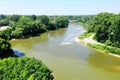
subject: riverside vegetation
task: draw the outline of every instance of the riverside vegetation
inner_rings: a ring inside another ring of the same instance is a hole
[[[51,17],[49,16],[44,16],[46,15],[41,16],[37,16],[35,15],[29,16],[15,15],[9,16],[1,15],[0,18],[0,26],[9,26],[11,27],[5,30],[1,31],[0,32],[0,37],[5,39],[8,40],[14,39],[23,38],[34,36],[50,30],[55,30],[59,28],[63,28],[68,26],[68,21],[66,17],[64,16],[54,16],[56,17],[52,16]]]
[[[10,43],[5,40],[0,38],[0,80],[14,80],[12,79],[17,80],[53,80],[53,76],[51,75],[52,71],[51,71],[40,61],[36,59],[32,58],[23,57],[19,58],[15,55],[14,54],[13,49],[12,51]]]
[[[33,58],[29,58],[25,57],[17,58],[17,56],[15,56],[10,44],[8,41],[12,39],[18,39],[25,38],[38,35],[47,31],[51,30],[55,30],[60,28],[64,28],[68,26],[68,21],[66,17],[62,16],[55,16],[57,17],[51,16],[44,16],[46,15],[41,16],[31,15],[33,16],[27,15],[26,16],[20,15],[0,15],[0,27],[5,26],[9,26],[9,28],[0,31],[0,80],[34,80],[53,80],[54,78],[52,74],[51,75],[52,71],[47,68],[42,62],[38,60]]]
[[[120,46],[120,14],[107,13],[105,12],[106,13],[101,13],[97,15],[96,15],[84,23],[82,24],[85,24],[87,29],[87,32],[82,35],[81,37],[85,38],[87,35],[87,37],[91,36],[88,34],[93,33],[95,33],[95,35],[93,39],[94,39],[99,42],[104,44],[105,45],[97,44],[90,44],[89,42],[88,46],[90,46],[94,48],[102,50],[106,52],[118,54],[120,55],[120,48],[119,50]]]
[[[40,61],[33,58],[22,57],[20,58],[15,58],[15,56],[8,41],[12,39],[18,39],[25,38],[38,35],[50,30],[55,30],[60,28],[64,28],[68,26],[68,19],[70,20],[74,20],[74,18],[77,22],[78,23],[85,25],[87,29],[87,32],[81,36],[83,37],[81,38],[88,37],[92,34],[95,33],[94,39],[99,42],[102,43],[103,43],[103,45],[97,44],[87,44],[90,46],[97,49],[103,50],[106,52],[120,54],[120,28],[119,30],[120,24],[120,14],[106,13],[101,13],[97,15],[79,16],[41,16],[31,15],[33,16],[28,15],[24,16],[20,15],[0,15],[0,26],[11,26],[7,29],[2,31],[0,31],[0,60],[1,58],[0,63],[3,66],[0,66],[0,78],[1,80],[10,79],[18,79],[19,76],[21,80],[22,79],[26,79],[31,80],[37,79],[35,80],[53,80],[53,76],[51,75],[51,71]],[[27,66],[28,66],[29,65],[30,70],[29,72]],[[15,70],[22,70],[17,73],[17,71]],[[17,68],[18,69],[16,69],[16,65],[18,65]],[[23,69],[23,67],[26,67],[26,69]],[[37,64],[33,65],[35,61],[35,63]],[[13,70],[12,73],[11,72],[10,74],[11,70]],[[13,58],[8,58],[8,57],[12,57]]]
[[[0,80],[14,80],[12,79],[17,80],[53,80],[53,76],[51,75],[51,71],[40,61],[33,58],[21,57],[23,58],[9,58],[1,60],[0,61]]]

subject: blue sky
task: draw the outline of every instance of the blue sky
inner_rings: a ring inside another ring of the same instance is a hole
[[[120,12],[120,0],[0,0],[0,14],[27,14],[32,15],[30,14],[43,15],[84,15],[93,14],[97,14],[101,12],[105,12],[118,13]]]

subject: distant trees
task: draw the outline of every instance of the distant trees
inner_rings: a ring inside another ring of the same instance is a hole
[[[9,20],[8,19],[4,19],[0,21],[0,26],[8,26],[9,24]]]
[[[14,21],[17,22],[19,20],[20,16],[21,15],[12,15],[9,17],[10,21]]]
[[[88,23],[88,27],[87,28],[88,32],[95,32],[96,34],[95,35],[95,39],[100,42],[105,43],[110,46],[119,47],[120,49],[120,14],[106,13],[101,13],[97,15],[92,18]]]
[[[33,21],[34,21],[38,18],[37,17],[36,15],[32,15],[30,16]]]
[[[73,22],[74,22],[75,19],[75,23],[84,24],[85,24],[92,19],[94,15],[81,15],[75,16],[76,15],[72,16],[67,16],[67,19]]]
[[[5,17],[6,19],[6,16],[2,14],[0,16],[0,20],[4,19]]]
[[[64,28],[68,26],[68,19],[65,17],[59,16],[57,17],[55,22],[58,28]]]
[[[13,38],[24,38],[32,36],[39,34],[40,34],[49,30],[55,30],[59,28],[63,28],[68,26],[68,19],[66,17],[62,16],[58,16],[58,17],[56,16],[54,20],[53,17],[49,17],[44,15],[40,16],[33,15],[29,16],[16,15],[6,16],[4,18],[2,14],[1,17],[2,20],[0,20],[1,22],[1,26],[5,25],[3,26],[9,25],[10,27],[10,28],[6,30],[0,31],[0,37],[5,39],[8,40],[12,39]],[[7,20],[7,22],[5,21],[3,20]]]
[[[48,16],[42,15],[44,16],[39,16],[38,18],[41,22],[42,24],[47,25],[50,23],[50,20]]]
[[[36,58],[31,58],[24,57],[20,58],[9,58],[1,60],[0,61],[0,80],[53,80],[52,71],[49,70],[41,61],[34,59]]]
[[[87,15],[85,16],[86,15],[82,16],[78,19],[78,23],[80,23],[84,24],[90,21],[93,17],[93,15]]]

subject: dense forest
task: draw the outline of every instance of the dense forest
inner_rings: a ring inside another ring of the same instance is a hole
[[[67,17],[63,16],[49,16],[41,15],[43,16],[29,15],[24,16],[22,15],[0,15],[0,27],[5,26],[9,26],[9,28],[5,30],[1,31],[0,32],[0,37],[5,39],[6,40],[10,40],[16,38],[14,39],[19,38],[24,38],[37,35],[50,30],[55,30],[59,28],[63,28],[68,26],[68,21]]]
[[[120,14],[106,13],[101,13],[95,16],[90,20],[87,22],[87,31],[90,32],[94,32],[95,33],[95,37],[94,38],[99,42],[107,44],[106,45],[120,48]]]

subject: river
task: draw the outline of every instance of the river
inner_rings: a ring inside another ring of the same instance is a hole
[[[53,73],[55,80],[120,80],[120,59],[110,56],[107,54],[102,54],[99,52],[92,50],[81,45],[81,44],[74,41],[74,38],[80,34],[85,30],[83,26],[75,24],[69,24],[68,28],[66,29],[61,29],[53,31],[46,32],[39,36],[33,37],[27,39],[15,40],[11,41],[12,47],[14,49],[16,49],[22,51],[26,56],[30,57],[34,57],[43,61],[44,64],[53,71]]]

